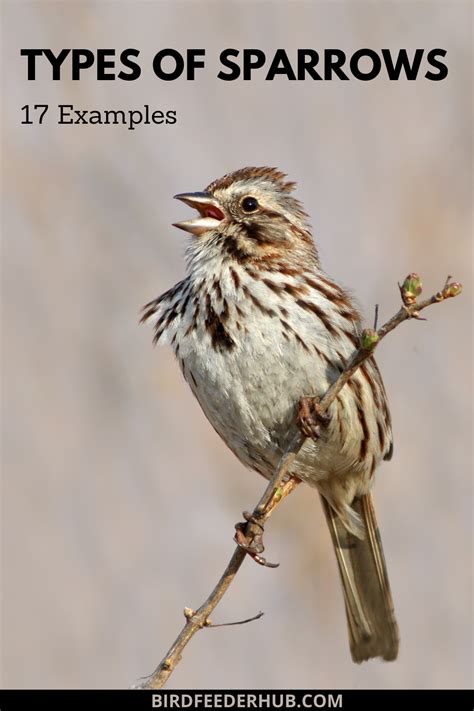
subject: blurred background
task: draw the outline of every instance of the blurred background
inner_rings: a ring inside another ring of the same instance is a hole
[[[471,430],[472,420],[471,203],[472,173],[471,2],[254,2],[2,2],[3,292],[2,686],[7,687],[126,687],[153,670],[184,623],[183,606],[197,607],[208,595],[233,551],[233,524],[257,501],[265,482],[239,464],[206,421],[168,349],[153,349],[151,329],[138,325],[140,307],[183,277],[185,235],[170,226],[189,212],[171,197],[177,192],[199,190],[216,177],[247,164],[278,166],[299,184],[297,195],[309,212],[325,270],[355,292],[370,324],[376,302],[383,320],[399,307],[397,283],[411,270],[422,274],[426,294],[435,292],[450,273],[465,284],[463,297],[427,311],[428,322],[405,323],[377,351],[394,419],[395,457],[379,469],[375,497],[401,632],[400,658],[391,664],[375,661],[357,667],[350,660],[343,603],[333,551],[315,492],[301,486],[269,523],[266,538],[268,559],[281,562],[277,570],[262,569],[248,560],[212,620],[225,623],[265,612],[263,619],[246,626],[201,631],[187,648],[168,688],[465,687],[472,685],[472,549]],[[268,56],[281,46],[294,58],[297,48],[341,48],[348,54],[360,48],[447,48],[448,79],[438,82],[403,80],[289,82],[283,76],[266,83],[261,72],[250,82],[216,80],[219,52],[227,47],[264,49]],[[23,47],[140,49],[141,78],[135,82],[97,81],[93,70],[78,81],[51,81],[46,66],[28,83]],[[173,126],[57,126],[53,119],[57,103],[70,103],[79,109],[175,109],[179,120]],[[159,81],[150,70],[154,53],[164,48],[206,48],[206,69],[197,71],[196,80]],[[23,104],[49,103],[50,113],[43,125],[21,125]]]

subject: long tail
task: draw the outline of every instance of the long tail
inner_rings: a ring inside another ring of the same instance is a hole
[[[352,508],[358,513],[363,523],[365,537],[361,539],[356,537],[345,528],[337,514],[321,495],[322,502],[335,550],[343,587],[352,659],[358,663],[378,656],[390,662],[398,657],[399,634],[382,546],[379,533],[371,493],[357,498],[352,502]]]

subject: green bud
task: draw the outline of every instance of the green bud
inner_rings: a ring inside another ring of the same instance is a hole
[[[361,335],[361,342],[362,346],[365,350],[369,350],[373,349],[379,340],[379,336],[377,332],[373,329],[364,329]]]
[[[419,275],[415,273],[410,273],[405,279],[401,288],[402,295],[403,301],[405,305],[411,305],[415,303],[417,298],[422,292],[422,283],[421,279]]]

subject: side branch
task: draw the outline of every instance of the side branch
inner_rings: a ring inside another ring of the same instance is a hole
[[[402,305],[398,312],[377,330],[373,329],[365,329],[361,334],[360,345],[354,352],[340,375],[317,402],[318,415],[324,415],[343,387],[365,360],[371,356],[381,340],[404,321],[414,318],[420,319],[420,312],[429,306],[460,294],[462,290],[462,285],[447,278],[443,289],[424,301],[416,302],[422,291],[421,279],[417,274],[411,273],[400,287]],[[135,688],[148,689],[159,689],[163,687],[181,659],[183,650],[197,631],[205,627],[213,627],[209,617],[231,584],[248,552],[238,544],[227,566],[215,587],[205,602],[195,611],[186,607],[184,611],[186,623],[173,644],[154,672]],[[247,523],[244,534],[250,539],[261,536],[264,522],[268,519],[278,504],[297,484],[289,475],[291,467],[306,439],[299,430],[289,445],[252,514],[246,514]],[[265,560],[254,554],[256,561],[265,564]]]

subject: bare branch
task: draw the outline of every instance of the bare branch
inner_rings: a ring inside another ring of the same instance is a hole
[[[414,318],[420,320],[420,312],[429,306],[460,294],[463,286],[447,277],[443,289],[424,301],[417,302],[422,290],[421,278],[416,274],[410,273],[399,287],[402,301],[402,306],[397,313],[378,329],[365,329],[361,334],[360,345],[354,352],[336,381],[331,385],[322,398],[317,401],[319,414],[323,415],[328,409],[346,383],[366,359],[370,357],[382,339],[389,333],[406,320]],[[186,623],[173,644],[154,672],[142,684],[134,688],[151,689],[158,689],[163,687],[181,659],[183,650],[197,631],[205,627],[223,625],[212,625],[209,616],[222,598],[235,577],[248,552],[238,544],[227,566],[216,586],[207,599],[196,612],[185,607]],[[290,443],[252,514],[246,516],[248,522],[245,528],[245,535],[250,538],[261,535],[263,524],[286,496],[295,486],[297,481],[290,477],[290,469],[306,439],[299,430]],[[240,623],[229,624],[242,624],[259,618],[261,614]],[[265,564],[264,558],[256,561]]]

